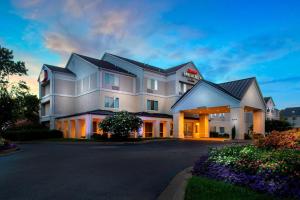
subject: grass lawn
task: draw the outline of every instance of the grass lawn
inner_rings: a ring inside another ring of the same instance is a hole
[[[219,199],[226,200],[271,200],[276,198],[270,197],[270,196],[258,193],[243,187],[237,186],[227,183],[220,181],[212,180],[207,178],[201,177],[193,176],[188,182],[186,189],[185,198],[185,200],[221,200]]]

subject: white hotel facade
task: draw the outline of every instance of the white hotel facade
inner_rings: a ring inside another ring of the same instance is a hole
[[[139,62],[112,54],[106,53],[99,59],[89,57],[73,53],[64,68],[43,64],[39,78],[39,93],[41,102],[40,117],[41,123],[47,124],[52,129],[59,129],[63,131],[64,137],[75,138],[90,138],[92,134],[101,132],[96,125],[107,116],[119,111],[126,110],[140,117],[144,123],[138,134],[143,137],[160,137],[193,138],[209,137],[209,131],[216,131],[230,134],[232,127],[236,127],[238,139],[243,139],[250,123],[253,124],[253,131],[259,133],[264,133],[264,126],[266,106],[258,84],[255,78],[251,78],[218,84],[205,80],[195,65],[191,62],[164,69]],[[252,116],[246,113],[253,113]]]

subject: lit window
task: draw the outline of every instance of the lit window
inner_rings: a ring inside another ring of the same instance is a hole
[[[119,98],[117,97],[115,98],[111,97],[107,97],[106,95],[105,100],[105,107],[108,108],[119,108]]]
[[[156,90],[158,90],[158,81],[154,79],[147,79],[147,89]]]
[[[153,110],[158,111],[158,101],[152,100],[147,100],[147,110]]]
[[[119,86],[119,77],[113,74],[107,73],[105,73],[105,75],[104,80],[106,85]]]

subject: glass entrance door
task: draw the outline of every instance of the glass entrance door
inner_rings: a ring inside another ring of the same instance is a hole
[[[184,123],[184,136],[187,137],[192,137],[193,135],[193,123],[191,122],[188,122]]]
[[[152,122],[145,122],[145,137],[152,137],[153,127],[153,126]]]

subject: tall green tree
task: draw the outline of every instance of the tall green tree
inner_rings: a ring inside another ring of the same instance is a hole
[[[28,119],[32,121],[38,121],[38,109],[39,101],[37,97],[29,93],[29,88],[24,81],[20,81],[17,83],[13,83],[9,81],[9,77],[15,75],[22,76],[27,75],[27,69],[24,62],[14,60],[13,51],[3,47],[0,44],[0,132],[2,132],[5,128],[19,119]]]
[[[13,51],[3,47],[0,44],[0,81],[1,87],[7,87],[7,86],[9,82],[9,76],[14,75],[18,75],[20,76],[27,75],[27,71],[28,71],[25,66],[25,63],[21,61],[14,61]]]

